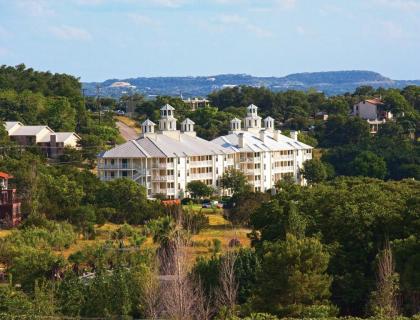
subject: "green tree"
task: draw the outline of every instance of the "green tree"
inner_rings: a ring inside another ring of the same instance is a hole
[[[386,164],[384,159],[369,151],[365,151],[358,154],[351,164],[355,176],[356,175],[370,177],[382,179],[384,178],[387,172]]]
[[[254,302],[258,310],[271,312],[283,316],[290,316],[299,317],[304,315],[307,308],[311,308],[314,305],[329,305],[330,289],[332,278],[327,274],[327,270],[329,261],[329,255],[319,240],[315,238],[305,238],[299,239],[289,233],[284,241],[278,241],[265,243],[263,247],[261,272],[258,277],[259,286],[256,292],[256,297]],[[332,316],[335,308],[331,308]]]
[[[320,160],[316,159],[312,159],[304,162],[303,166],[302,173],[305,179],[310,183],[318,183],[324,181],[329,178],[331,177],[331,168],[330,168]]]
[[[196,180],[198,181],[192,181],[187,184],[186,189],[191,195],[194,198],[200,198],[207,197],[211,196],[214,192],[214,189],[210,186],[206,185],[204,182],[200,181]]]
[[[226,171],[221,178],[220,183],[221,181],[221,187],[225,189],[231,189],[233,193],[241,193],[247,191],[250,187],[247,180],[246,176],[239,170],[232,168]]]

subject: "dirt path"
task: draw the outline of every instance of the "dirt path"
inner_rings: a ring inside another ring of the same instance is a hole
[[[140,136],[139,135],[134,128],[131,127],[120,121],[118,121],[117,120],[116,125],[119,130],[120,134],[126,141],[136,139]]]

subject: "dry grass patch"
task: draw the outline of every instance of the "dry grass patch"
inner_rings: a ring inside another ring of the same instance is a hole
[[[141,129],[139,126],[138,122],[131,118],[124,116],[115,116],[115,119],[125,124],[130,127],[134,128],[135,129],[137,133],[141,133]]]
[[[4,238],[11,234],[12,231],[10,230],[0,230],[0,238]]]

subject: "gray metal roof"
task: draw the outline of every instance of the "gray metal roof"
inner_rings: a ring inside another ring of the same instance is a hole
[[[274,132],[266,132],[264,142],[260,139],[259,135],[248,131],[237,131],[239,132],[234,132],[228,135],[222,136],[211,141],[217,144],[222,147],[231,149],[238,152],[251,152],[272,151],[304,149],[312,149],[312,147],[300,142],[280,134],[278,141],[273,138]],[[243,133],[244,141],[244,147],[242,148],[239,147],[239,139],[238,134]]]
[[[194,125],[195,123],[195,122],[188,118],[187,118],[180,124],[190,124]]]
[[[156,135],[147,137],[142,137],[136,140],[132,140],[100,154],[99,157],[104,158],[132,158],[155,157],[175,157],[196,156],[205,155],[226,154],[233,153],[233,151],[216,144],[197,137],[182,133],[179,133],[179,139],[171,137],[165,134],[157,133]]]
[[[51,132],[55,132],[47,126],[21,126],[15,130],[9,135],[14,136],[34,136],[38,134],[44,130],[45,129],[49,130]]]
[[[78,139],[82,139],[76,133],[72,132],[54,132],[56,133],[51,133],[43,136],[42,138],[37,141],[40,142],[50,142],[50,139],[51,135],[55,135],[56,137],[56,142],[64,142],[71,137],[74,136]]]
[[[23,126],[24,125],[20,122],[16,121],[6,121],[4,124],[6,131],[8,131],[17,125]]]
[[[168,104],[167,104],[163,106],[160,110],[175,110],[175,108]]]
[[[146,119],[142,124],[142,126],[147,125],[157,125],[149,119]]]

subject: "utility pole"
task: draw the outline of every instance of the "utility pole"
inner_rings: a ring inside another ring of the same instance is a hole
[[[101,124],[101,118],[102,114],[101,109],[101,104],[99,99],[100,91],[100,86],[98,83],[96,86],[96,99],[97,107],[99,111],[99,124]]]

